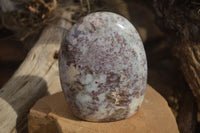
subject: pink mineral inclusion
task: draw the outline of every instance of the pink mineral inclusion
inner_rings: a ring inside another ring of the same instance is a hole
[[[82,119],[90,121],[113,121],[131,117],[139,108],[143,100],[146,87],[147,73],[147,64],[146,57],[142,42],[137,31],[127,19],[114,13],[108,12],[96,12],[88,15],[83,18],[70,29],[67,34],[65,40],[62,44],[59,56],[59,67],[61,84],[68,104],[74,115]]]

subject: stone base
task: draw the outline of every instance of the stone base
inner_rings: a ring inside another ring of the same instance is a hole
[[[174,117],[165,99],[158,93],[148,85],[143,103],[140,109],[135,115],[130,118],[118,121],[112,122],[97,123],[93,122],[89,122],[78,119],[72,115],[67,105],[62,92],[49,96],[47,96],[39,100],[32,108],[28,117],[28,121],[29,133],[179,133],[178,128]]]

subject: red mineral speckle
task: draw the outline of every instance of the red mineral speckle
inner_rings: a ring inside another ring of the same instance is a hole
[[[123,119],[131,116],[137,111],[141,104],[145,93],[147,76],[147,65],[145,52],[140,37],[136,30],[128,20],[123,17],[113,13],[107,12],[96,12],[98,13],[93,13],[83,18],[69,30],[66,37],[66,41],[62,44],[59,57],[59,67],[61,84],[65,94],[68,103],[73,113],[79,118],[90,121],[113,121]]]

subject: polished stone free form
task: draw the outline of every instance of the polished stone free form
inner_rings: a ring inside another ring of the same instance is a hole
[[[73,114],[79,118],[90,121],[113,121],[127,118],[135,114],[141,105],[145,94],[147,75],[147,64],[146,57],[142,42],[137,31],[131,23],[125,18],[112,12],[98,12],[87,15],[70,28],[67,34],[64,41],[61,46],[59,57],[59,66],[61,85],[67,102]]]

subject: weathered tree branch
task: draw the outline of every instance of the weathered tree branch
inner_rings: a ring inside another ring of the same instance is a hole
[[[197,102],[200,108],[200,43],[197,43],[189,41],[183,41],[185,42],[180,42],[175,48],[174,52],[175,56],[179,59],[180,63],[180,66],[187,82],[191,89],[197,100]]]
[[[61,43],[63,39],[63,36],[66,30],[70,28],[72,24],[64,19],[62,19],[55,24],[47,26],[44,30],[39,39],[35,45],[31,50],[26,58],[14,75],[0,91],[0,132],[4,133],[15,132],[22,132],[27,123],[26,118],[27,120],[27,114],[31,106],[40,98],[46,94],[51,94],[60,91],[60,87],[54,86],[54,84],[59,84],[53,81],[60,81],[55,79],[59,78],[58,71],[58,63],[54,56],[59,49]],[[68,12],[68,19],[71,19],[72,13]]]
[[[183,0],[185,1],[175,0],[172,1],[168,0],[155,0],[154,3],[155,12],[157,17],[157,22],[161,29],[166,32],[174,43],[173,44],[174,49],[175,49],[173,53],[177,58],[179,60],[181,69],[187,82],[195,97],[196,97],[199,108],[200,110],[200,36],[200,11],[200,2],[199,2],[195,0]]]
[[[40,38],[31,50],[24,61],[13,76],[1,90],[0,88],[0,132],[6,133],[13,132],[23,132],[27,125],[27,114],[31,106],[40,98],[46,94],[52,94],[59,91],[61,87],[56,86],[60,83],[57,83],[59,78],[58,71],[58,63],[56,58],[55,60],[56,55],[58,51],[63,38],[64,33],[69,29],[74,21],[69,20],[75,19],[79,19],[84,13],[85,15],[84,11],[75,11],[80,9],[80,7],[73,4],[72,0],[67,1],[63,0],[61,7],[56,10],[54,15],[59,12],[58,16],[54,16],[57,18],[62,17],[56,25],[51,23],[44,30],[40,37]],[[121,13],[126,15],[127,17],[127,10],[120,10],[125,12]],[[70,10],[65,10],[70,7],[74,9]],[[117,10],[115,11],[119,11],[119,7],[118,5]],[[124,4],[122,8],[126,9]],[[120,2],[122,1],[118,0]]]

